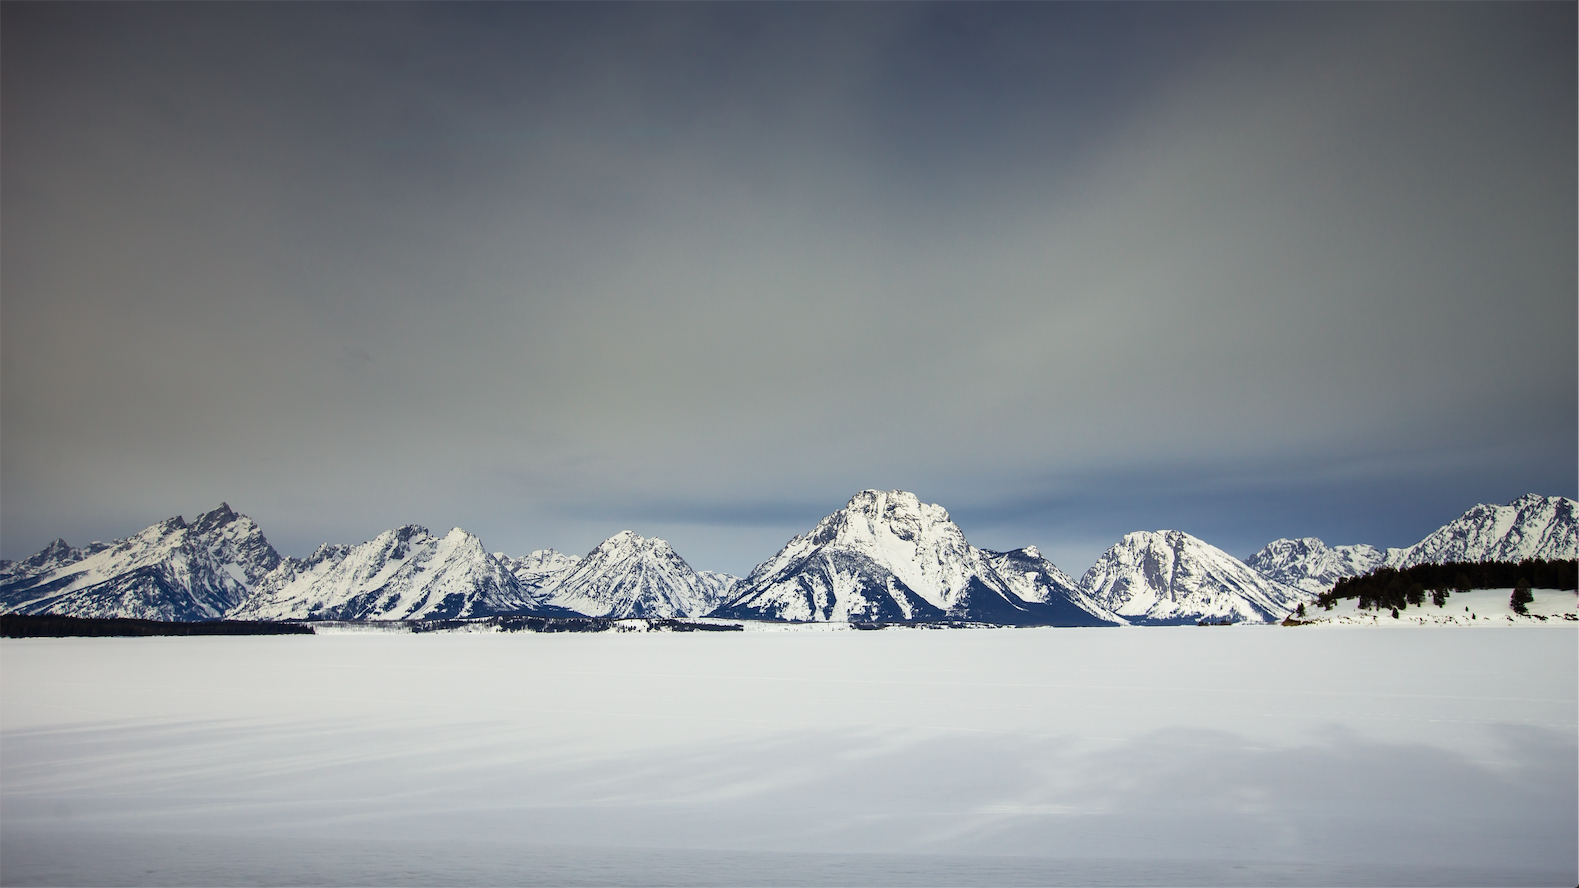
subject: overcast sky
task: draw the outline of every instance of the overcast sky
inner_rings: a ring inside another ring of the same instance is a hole
[[[1579,492],[1575,5],[1571,4],[747,4],[8,4],[0,8],[3,118],[0,285],[0,556],[22,558],[59,536],[77,545],[228,503],[257,519],[282,553],[303,555],[321,541],[358,542],[405,522],[476,531],[491,550],[584,552],[620,529],[667,538],[694,566],[743,573],[863,488],[906,489],[947,507],[973,543],[993,549],[1035,544],[1076,575],[1126,531],[1180,528],[1242,557],[1280,536],[1406,546],[1475,503]]]

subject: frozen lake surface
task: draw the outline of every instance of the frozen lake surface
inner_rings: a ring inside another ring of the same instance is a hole
[[[649,634],[348,634],[321,636],[4,640],[0,646],[0,878],[6,884],[1053,885],[1574,885],[1579,877],[1579,632],[1570,625],[1482,631],[1448,628],[1231,628],[927,630]]]

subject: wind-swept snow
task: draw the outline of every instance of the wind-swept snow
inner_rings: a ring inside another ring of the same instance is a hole
[[[257,638],[7,639],[0,643],[0,840],[7,884],[942,885],[1575,885],[1579,838],[1579,633],[1569,628],[1443,629],[1192,628],[815,631],[561,635],[354,635]]]

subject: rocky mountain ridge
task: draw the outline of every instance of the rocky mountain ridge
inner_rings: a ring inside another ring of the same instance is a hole
[[[441,619],[513,614],[830,621],[960,621],[1018,625],[1113,625],[1121,623],[1262,622],[1279,619],[1335,582],[1379,567],[1460,561],[1579,558],[1579,505],[1570,499],[1529,494],[1504,505],[1477,505],[1413,546],[1383,551],[1367,544],[1329,547],[1316,538],[1276,540],[1243,562],[1179,530],[1127,534],[1076,582],[1032,547],[998,552],[975,548],[942,508],[902,491],[866,490],[742,578],[692,568],[664,541],[621,531],[580,559],[546,548],[520,558],[486,551],[477,537],[457,527],[441,537],[415,524],[393,529],[357,546],[325,544],[305,558],[281,558],[254,521],[223,504],[189,523],[177,515],[118,541],[74,547],[59,539],[27,559],[0,562],[0,610],[13,613],[168,620],[255,619]]]
[[[1579,502],[1564,497],[1527,494],[1503,505],[1478,504],[1412,546],[1382,550],[1368,545],[1327,547],[1317,538],[1275,540],[1245,562],[1267,579],[1295,586],[1312,595],[1329,590],[1339,578],[1363,575],[1379,567],[1405,568],[1428,563],[1499,561],[1520,561],[1530,557],[1551,560],[1579,559]]]
[[[0,611],[86,617],[125,617],[161,620],[205,620],[222,618],[249,595],[254,584],[280,565],[281,559],[252,519],[238,514],[223,502],[218,509],[202,514],[190,524],[179,516],[159,522],[128,538],[76,549],[59,540],[28,560],[4,565],[4,579],[0,581]]]

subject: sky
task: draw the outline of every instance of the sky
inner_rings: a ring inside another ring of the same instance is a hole
[[[583,553],[620,529],[665,538],[695,567],[743,574],[864,488],[903,489],[944,506],[978,547],[1035,546],[1077,576],[1124,532],[1178,528],[1243,557],[1280,536],[1407,546],[1470,507],[1526,494],[1579,496],[1579,195],[1574,4],[35,4],[5,3],[0,20],[0,558],[23,558],[59,536],[79,545],[227,503],[257,520],[282,554],[365,540],[400,524],[468,528],[492,551]]]

